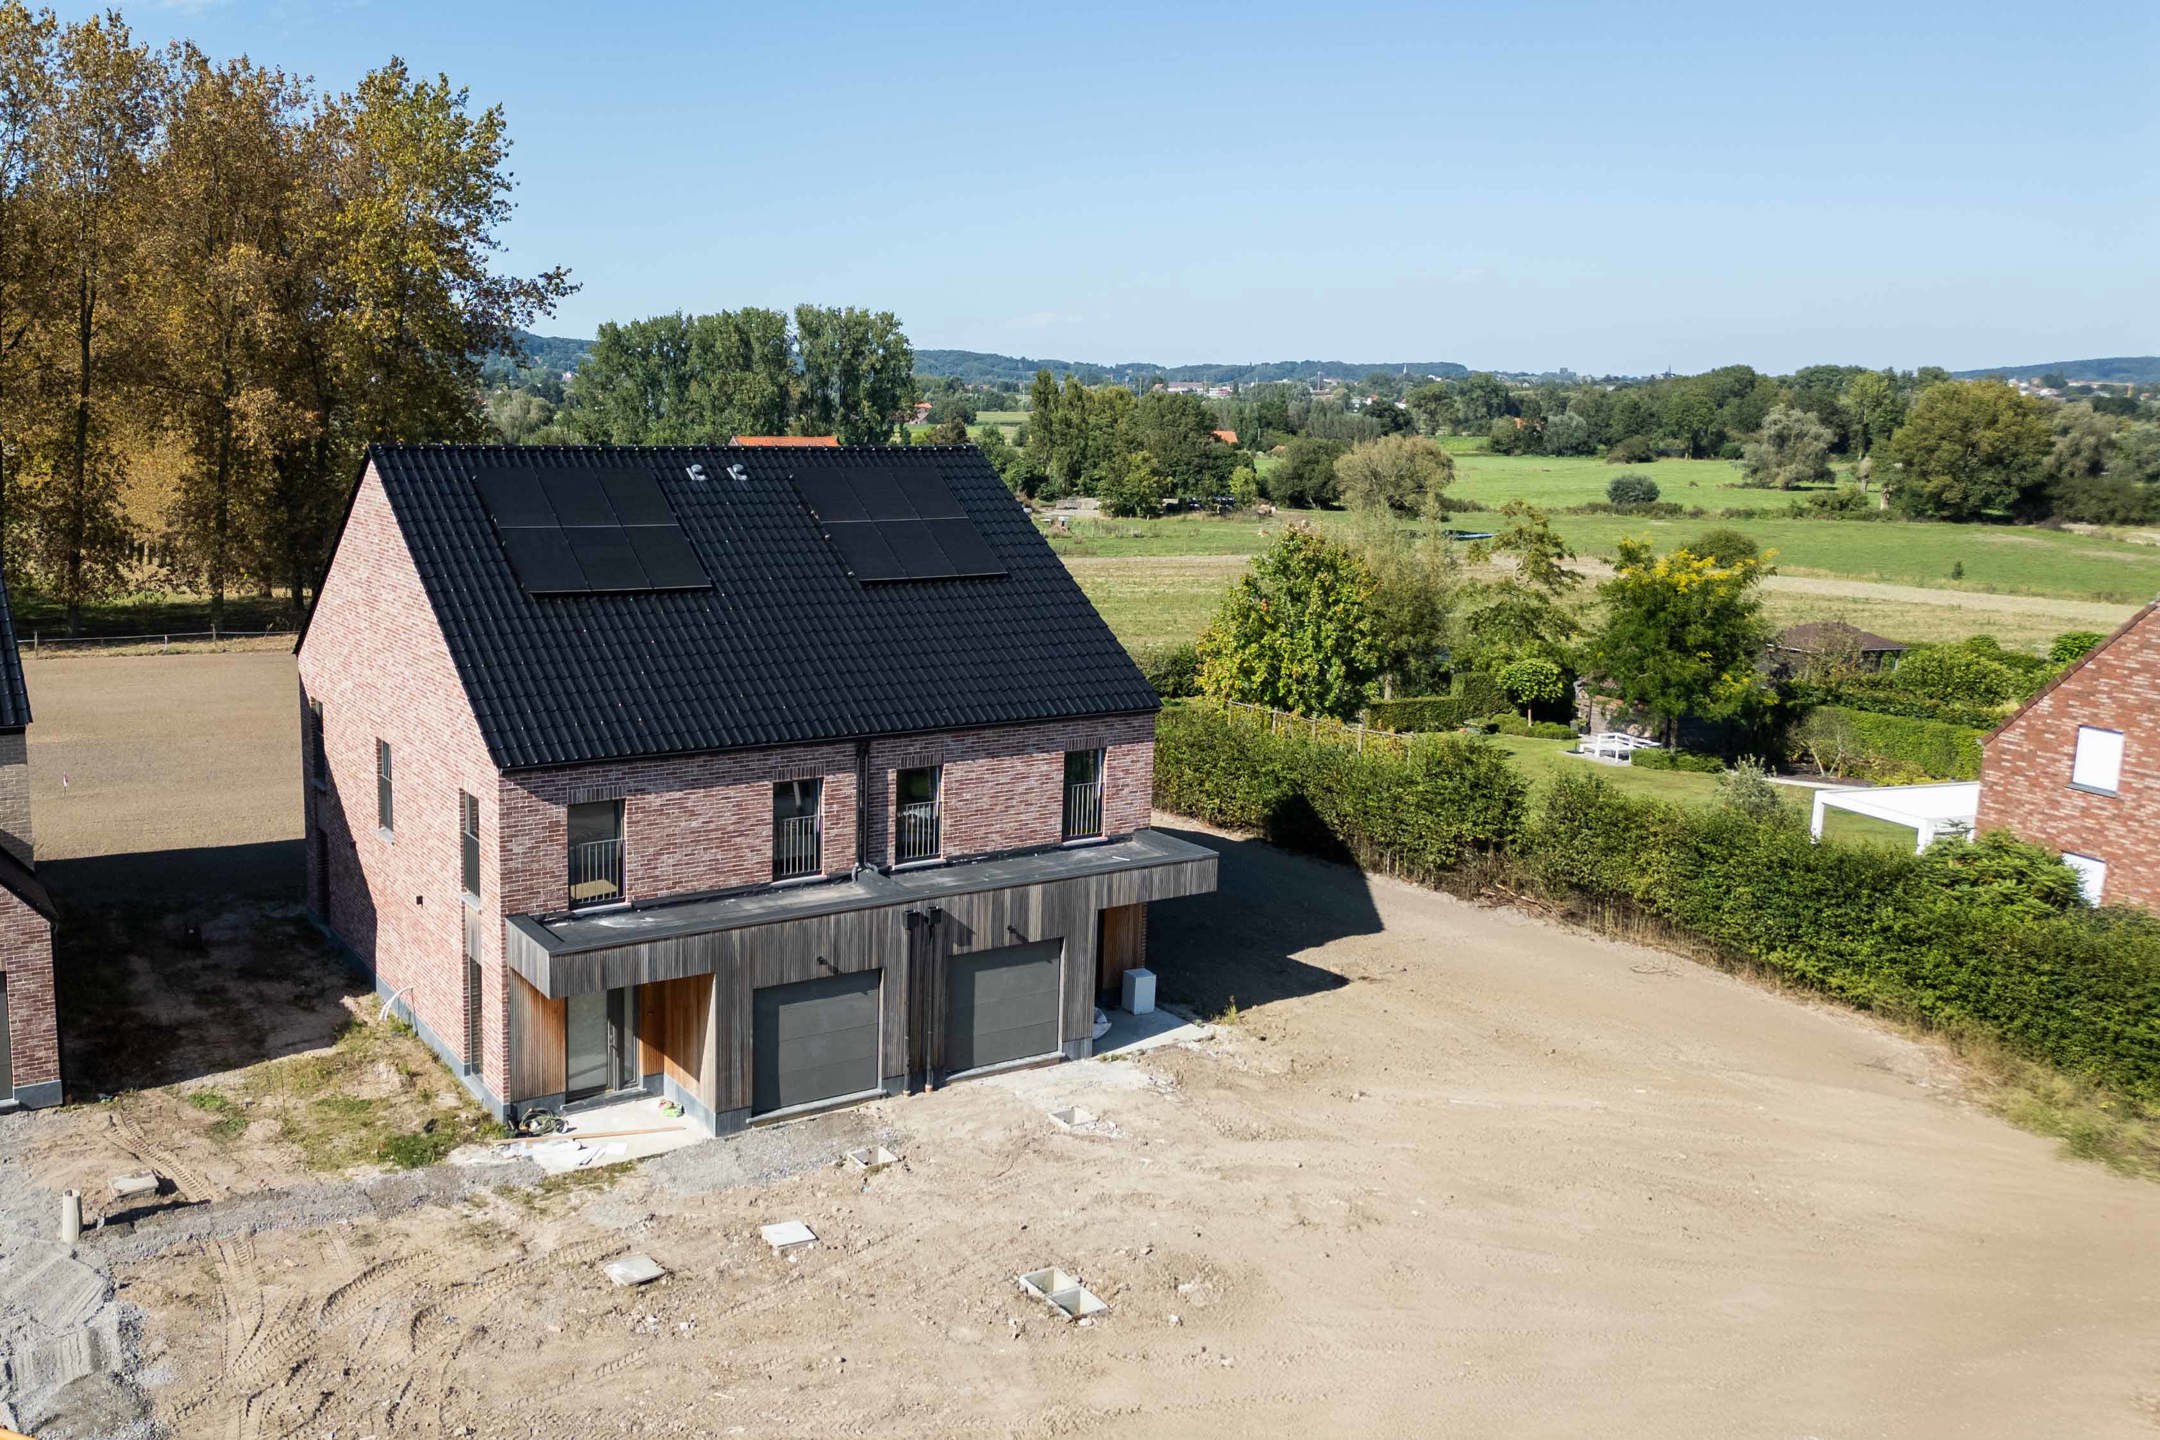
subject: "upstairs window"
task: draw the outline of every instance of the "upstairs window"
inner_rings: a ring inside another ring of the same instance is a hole
[[[480,865],[479,804],[477,798],[460,790],[459,795],[460,819],[461,882],[464,894],[475,899],[480,896]]]
[[[2080,726],[2077,733],[2071,783],[2082,788],[2113,794],[2119,790],[2125,738],[2119,731]]]
[[[775,881],[806,877],[822,873],[822,780],[813,778],[778,782],[774,788],[774,821],[773,876]]]
[[[378,828],[385,834],[394,834],[394,811],[392,750],[388,741],[377,739],[377,752]]]
[[[1063,837],[1066,841],[1099,837],[1103,830],[1102,805],[1103,750],[1067,751],[1065,758]]]
[[[895,824],[894,853],[896,863],[906,864],[936,858],[941,852],[941,768],[932,766],[899,770],[895,778]]]
[[[618,903],[624,896],[623,803],[617,799],[575,804],[568,806],[568,866],[569,896],[573,908]]]

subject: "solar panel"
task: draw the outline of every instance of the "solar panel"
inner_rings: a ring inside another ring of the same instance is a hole
[[[557,528],[519,527],[502,529],[501,538],[514,573],[525,590],[533,595],[587,593],[590,588],[563,532]]]
[[[811,469],[789,477],[852,576],[860,582],[1000,576],[1007,573],[941,474],[926,465],[883,466],[871,465]]]
[[[646,470],[545,468],[512,463],[480,470],[473,475],[475,489],[493,520],[514,574],[528,594],[628,593],[709,588],[710,583],[677,522],[655,475]]]

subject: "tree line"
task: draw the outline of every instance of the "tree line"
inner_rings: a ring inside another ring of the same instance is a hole
[[[206,591],[214,624],[237,587],[283,588],[296,610],[320,576],[364,448],[370,441],[479,439],[478,363],[573,288],[562,270],[512,277],[495,268],[496,231],[510,214],[506,120],[443,77],[420,79],[394,59],[342,94],[317,93],[298,77],[242,59],[215,62],[185,41],[157,50],[138,42],[115,12],[68,23],[13,2],[0,5],[0,555],[9,576],[58,600],[77,629],[84,606],[149,581],[179,581]]]

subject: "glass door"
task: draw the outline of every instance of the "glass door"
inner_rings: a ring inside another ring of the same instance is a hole
[[[635,1088],[643,1082],[638,1072],[634,989],[623,988],[572,995],[566,1001],[566,1099],[572,1102],[611,1092]]]

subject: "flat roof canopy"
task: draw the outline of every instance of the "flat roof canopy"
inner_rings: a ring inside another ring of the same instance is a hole
[[[865,910],[925,903],[983,892],[1156,871],[1162,883],[1148,885],[1142,900],[1209,892],[1213,890],[1217,852],[1151,829],[1117,841],[885,873],[870,870],[849,878],[658,903],[595,913],[510,916],[506,928],[506,957],[513,969],[544,995],[557,996],[624,981],[615,977],[648,971],[649,947],[660,946],[670,951],[672,975],[709,972],[712,966],[686,959],[678,942],[696,937]]]
[[[1915,829],[1917,833],[1916,851],[1924,850],[1942,832],[1953,830],[1969,833],[1975,824],[1981,787],[1978,782],[1953,782],[1921,785],[1819,789],[1815,791],[1810,831],[1817,840],[1821,839],[1826,809],[1843,810]]]

